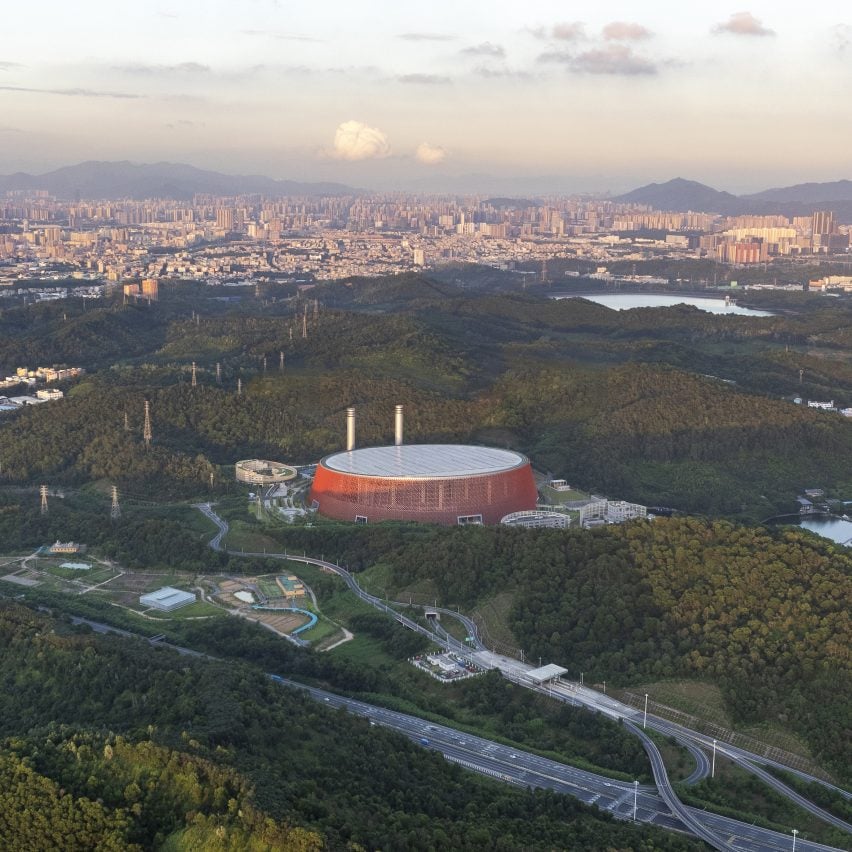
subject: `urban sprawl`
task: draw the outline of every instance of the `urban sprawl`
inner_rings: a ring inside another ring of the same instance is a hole
[[[610,280],[607,262],[669,258],[709,258],[735,267],[765,264],[775,259],[849,254],[850,226],[836,224],[830,210],[792,218],[779,215],[724,216],[697,212],[673,213],[599,199],[552,198],[533,201],[391,195],[268,199],[258,196],[227,198],[196,196],[191,203],[167,200],[63,203],[44,193],[9,193],[0,202],[0,295],[53,299],[68,296],[69,281],[75,295],[98,299],[108,288],[124,284],[127,295],[155,299],[159,279],[184,280],[235,286],[274,281],[307,283],[358,276],[378,276],[455,263],[487,265],[547,277],[547,262],[552,259],[575,259],[595,263],[591,276]],[[835,275],[808,282],[811,289],[852,288],[852,276]],[[657,284],[653,277],[633,275],[636,284]],[[39,282],[37,292],[26,289]]]

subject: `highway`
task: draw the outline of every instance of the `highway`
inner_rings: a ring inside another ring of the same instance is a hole
[[[733,848],[731,844],[720,839],[716,833],[708,828],[681,803],[669,779],[661,753],[651,738],[642,730],[638,728],[631,722],[626,721],[625,726],[639,737],[650,760],[655,783],[658,791],[672,814],[693,834],[703,840],[715,849],[720,850],[729,850]]]
[[[611,779],[442,725],[288,680],[275,675],[270,675],[277,683],[308,692],[315,699],[332,708],[342,708],[367,718],[374,724],[392,728],[425,747],[439,751],[449,760],[477,772],[507,783],[550,789],[573,796],[625,820],[633,820],[635,800],[637,820],[671,830],[684,831],[686,827],[670,811],[661,796],[650,787]],[[695,808],[682,806],[689,818],[714,837],[714,848],[744,850],[751,852],[776,852],[790,849],[792,836],[750,825]],[[800,836],[795,847],[803,852],[826,852],[835,848],[803,840]]]
[[[433,630],[406,616],[380,598],[365,591],[346,568],[322,559],[285,553],[246,553],[227,551],[236,555],[286,559],[316,565],[340,576],[357,597],[392,617],[404,626],[428,637],[446,649],[461,654],[484,669],[498,669],[508,679],[520,685],[587,708],[626,723],[635,733],[643,720],[642,713],[610,697],[575,682],[558,681],[545,686],[534,681],[528,676],[535,666],[489,651],[482,643],[475,624],[469,618],[451,610],[437,608],[441,613],[461,620],[472,639],[472,648],[453,637],[436,622]],[[794,770],[755,754],[726,744],[722,749],[717,742],[717,751],[738,765],[758,776],[777,791],[821,820],[852,834],[852,826],[820,808],[760,768],[760,764],[771,764],[790,771]],[[712,741],[707,736],[649,714],[646,725],[666,736],[672,736],[692,753],[712,746]],[[210,503],[196,506],[217,525],[218,532],[209,544],[216,549],[222,549],[222,540],[228,529],[227,523],[216,514]],[[670,812],[685,814],[685,806],[678,800],[660,759],[659,769],[666,782],[659,782],[675,806],[666,806]],[[738,845],[734,847],[719,845],[722,841],[715,837],[713,828],[700,832],[694,831],[687,820],[680,821],[675,818],[678,825],[702,837],[715,848],[752,848]],[[817,782],[840,792],[849,798],[852,794],[801,771],[794,772],[804,780]],[[706,777],[707,757],[692,776]],[[787,848],[767,846],[753,848]],[[648,748],[643,734],[643,745]]]
[[[546,788],[572,796],[608,812],[618,819],[645,822],[668,830],[683,831],[689,830],[671,811],[663,799],[652,787],[620,781],[567,765],[443,725],[299,683],[274,674],[267,674],[273,681],[305,692],[328,708],[341,708],[369,719],[371,723],[395,730],[424,747],[439,751],[447,759],[463,767],[503,782],[525,787]],[[779,852],[790,849],[790,836],[751,825],[695,808],[686,807],[685,812],[707,830],[727,844],[718,848],[742,850],[746,852]],[[220,658],[80,617],[71,617],[73,623],[86,625],[100,634],[114,633],[126,637],[144,639],[152,648],[163,647],[183,655],[212,660]],[[800,837],[796,848],[804,852],[839,852],[835,848],[808,841]]]

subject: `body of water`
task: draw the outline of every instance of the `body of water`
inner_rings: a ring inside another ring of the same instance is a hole
[[[852,520],[846,520],[837,517],[824,515],[820,516],[804,516],[792,515],[773,519],[771,523],[798,525],[837,543],[852,546]]]
[[[757,310],[726,303],[724,299],[662,294],[578,294],[576,295],[559,295],[551,297],[556,299],[573,298],[583,298],[615,310],[628,310],[636,308],[659,307],[667,307],[683,304],[689,305],[710,313],[722,315],[773,316],[771,312]]]

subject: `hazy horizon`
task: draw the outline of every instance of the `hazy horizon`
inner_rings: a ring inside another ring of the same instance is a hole
[[[487,175],[534,193],[539,177],[555,181],[559,192],[618,192],[680,176],[737,194],[805,182],[847,178],[851,115],[842,109],[852,71],[852,15],[823,3],[802,13],[765,1],[688,10],[675,2],[572,4],[540,2],[531,7],[501,8],[476,0],[463,6],[437,1],[426,10],[378,0],[366,15],[361,6],[337,2],[289,8],[273,0],[240,4],[187,2],[121,9],[100,0],[70,6],[50,0],[36,7],[14,6],[5,12],[6,31],[16,36],[0,49],[0,173],[39,173],[86,160],[171,161],[224,172],[309,181],[333,181],[374,190],[438,191],[460,176]]]

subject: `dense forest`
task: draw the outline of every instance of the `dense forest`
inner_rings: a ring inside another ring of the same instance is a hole
[[[790,510],[800,489],[817,484],[842,497],[852,494],[852,430],[844,418],[791,404],[794,393],[852,405],[852,367],[846,360],[852,316],[846,302],[806,303],[799,312],[763,318],[710,315],[688,307],[618,312],[581,300],[556,301],[511,294],[468,293],[408,275],[393,280],[322,285],[316,292],[344,308],[308,310],[308,336],[303,339],[299,312],[313,303],[254,303],[228,310],[208,299],[190,313],[183,298],[157,305],[88,309],[33,306],[3,312],[0,362],[11,366],[36,361],[76,363],[93,371],[70,388],[66,400],[5,416],[0,428],[0,483],[74,485],[103,478],[135,493],[164,496],[220,494],[230,478],[221,467],[255,454],[304,464],[341,446],[345,405],[359,406],[359,443],[384,443],[390,439],[392,405],[405,403],[407,438],[413,442],[459,441],[513,446],[528,453],[537,467],[594,492],[677,509],[758,520]],[[154,439],[150,449],[141,440],[144,401],[151,404]],[[190,364],[197,363],[199,387],[190,387]]]
[[[656,830],[620,823],[563,795],[519,790],[469,774],[402,738],[343,712],[330,711],[297,692],[286,691],[249,664],[188,659],[128,638],[87,636],[23,607],[0,603],[0,667],[4,682],[0,707],[0,837],[27,837],[30,848],[111,849],[299,850],[380,848],[405,850],[599,848],[692,849],[691,841]]]

